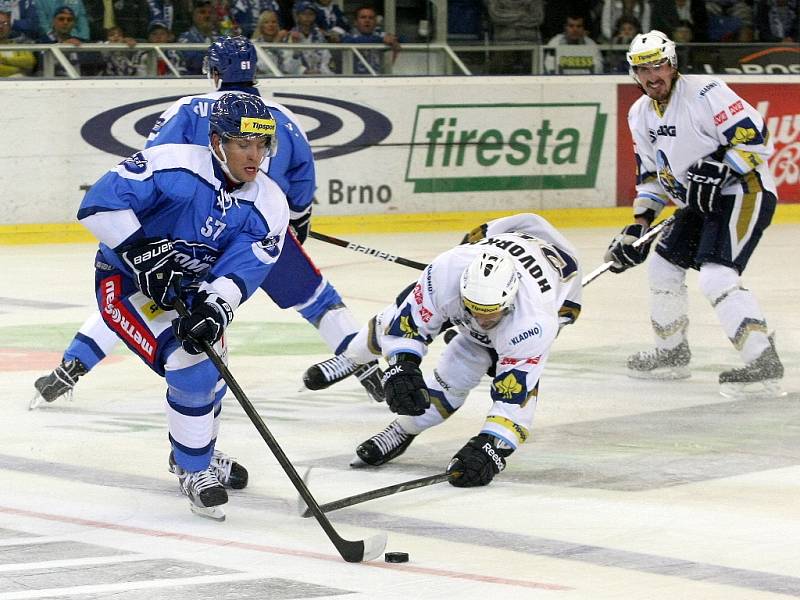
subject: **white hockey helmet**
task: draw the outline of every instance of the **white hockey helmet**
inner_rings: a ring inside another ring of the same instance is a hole
[[[638,83],[639,80],[635,72],[634,67],[669,60],[673,68],[677,68],[677,56],[675,48],[675,43],[671,40],[663,32],[656,30],[652,30],[648,32],[637,34],[633,39],[626,55],[630,74]]]
[[[475,257],[462,274],[460,289],[461,298],[466,308],[474,315],[482,315],[496,313],[509,308],[513,303],[519,287],[519,278],[513,258],[506,251],[491,247],[485,247],[479,255]]]

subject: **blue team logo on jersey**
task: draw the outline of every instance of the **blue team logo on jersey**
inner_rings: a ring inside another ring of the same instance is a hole
[[[121,163],[127,171],[136,174],[141,174],[147,170],[147,160],[141,152],[137,152]]]
[[[501,373],[496,376],[491,385],[490,395],[493,401],[513,404],[522,405],[528,397],[528,393],[526,381],[527,377],[525,372],[515,369]]]
[[[734,124],[723,132],[724,135],[731,145],[759,145],[764,143],[764,137],[749,117],[745,117]]]
[[[668,159],[663,151],[659,150],[656,155],[657,175],[659,182],[668,194],[672,197],[683,201],[686,196],[686,189],[677,179],[673,173]]]
[[[266,252],[269,256],[273,258],[277,258],[280,252],[279,245],[280,239],[280,235],[273,236],[268,236],[256,244]]]

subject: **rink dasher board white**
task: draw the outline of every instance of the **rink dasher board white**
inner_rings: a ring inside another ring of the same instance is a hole
[[[632,81],[626,76],[562,76],[558,77],[318,78],[267,80],[260,85],[263,94],[293,109],[309,135],[318,162],[317,215],[356,215],[433,212],[609,207],[617,205],[618,88]],[[72,222],[84,190],[121,159],[144,146],[144,135],[158,114],[177,97],[209,90],[205,79],[177,80],[87,79],[66,81],[0,81],[4,107],[2,125],[9,143],[0,147],[0,181],[9,194],[0,224]],[[776,84],[793,80],[786,77],[725,76],[727,82]]]

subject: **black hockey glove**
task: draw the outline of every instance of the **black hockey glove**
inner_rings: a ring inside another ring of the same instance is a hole
[[[180,281],[183,276],[182,268],[172,259],[173,249],[172,242],[166,239],[157,239],[151,238],[118,252],[123,261],[132,269],[138,287],[144,295],[148,296],[160,309],[171,310],[180,288]]]
[[[301,245],[304,243],[308,236],[310,225],[311,213],[310,210],[298,218],[290,220],[289,224]]]
[[[498,449],[498,440],[489,434],[482,433],[470,439],[467,443],[451,460],[447,468],[448,480],[451,485],[458,487],[470,487],[483,486],[489,484],[495,475],[504,470],[506,466],[506,459],[514,450],[510,448]]]
[[[383,376],[382,382],[387,404],[393,412],[402,415],[420,416],[430,407],[430,397],[420,368],[421,358],[413,354],[407,353],[399,353],[396,357],[396,362],[390,366]]]
[[[604,256],[604,261],[615,263],[608,269],[615,273],[620,273],[631,267],[638,265],[645,261],[649,253],[650,247],[650,242],[634,249],[633,244],[635,242],[646,233],[648,228],[644,224],[635,223],[625,227],[621,232],[614,237]]]
[[[193,302],[189,315],[173,320],[172,324],[174,333],[187,353],[195,355],[204,353],[202,343],[206,342],[212,346],[222,337],[224,330],[233,318],[233,312],[230,306],[226,301],[216,294],[204,292],[199,292]]]
[[[686,201],[689,208],[703,215],[708,215],[721,212],[723,207],[721,190],[725,181],[731,174],[731,168],[724,163],[708,158],[696,161],[687,171]]]

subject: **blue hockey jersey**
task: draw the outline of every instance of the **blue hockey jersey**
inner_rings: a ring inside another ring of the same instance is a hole
[[[166,144],[138,152],[105,174],[85,195],[78,212],[78,219],[100,239],[100,251],[106,263],[124,272],[131,272],[114,250],[139,239],[150,238],[167,238],[173,242],[175,255],[186,274],[182,281],[182,286],[199,285],[200,289],[220,294],[234,309],[259,287],[279,255],[286,235],[289,217],[285,196],[276,183],[260,171],[254,181],[227,190],[225,177],[210,147],[184,144]]]
[[[280,104],[264,100],[276,122],[278,143],[276,156],[265,159],[261,168],[280,186],[288,201],[292,220],[307,212],[313,200],[316,176],[312,151],[304,132],[291,111]],[[184,143],[204,145],[209,144],[208,123],[212,104],[221,96],[234,90],[259,95],[257,88],[243,86],[222,91],[184,97],[178,100],[159,117],[147,140],[145,147],[171,143]]]

